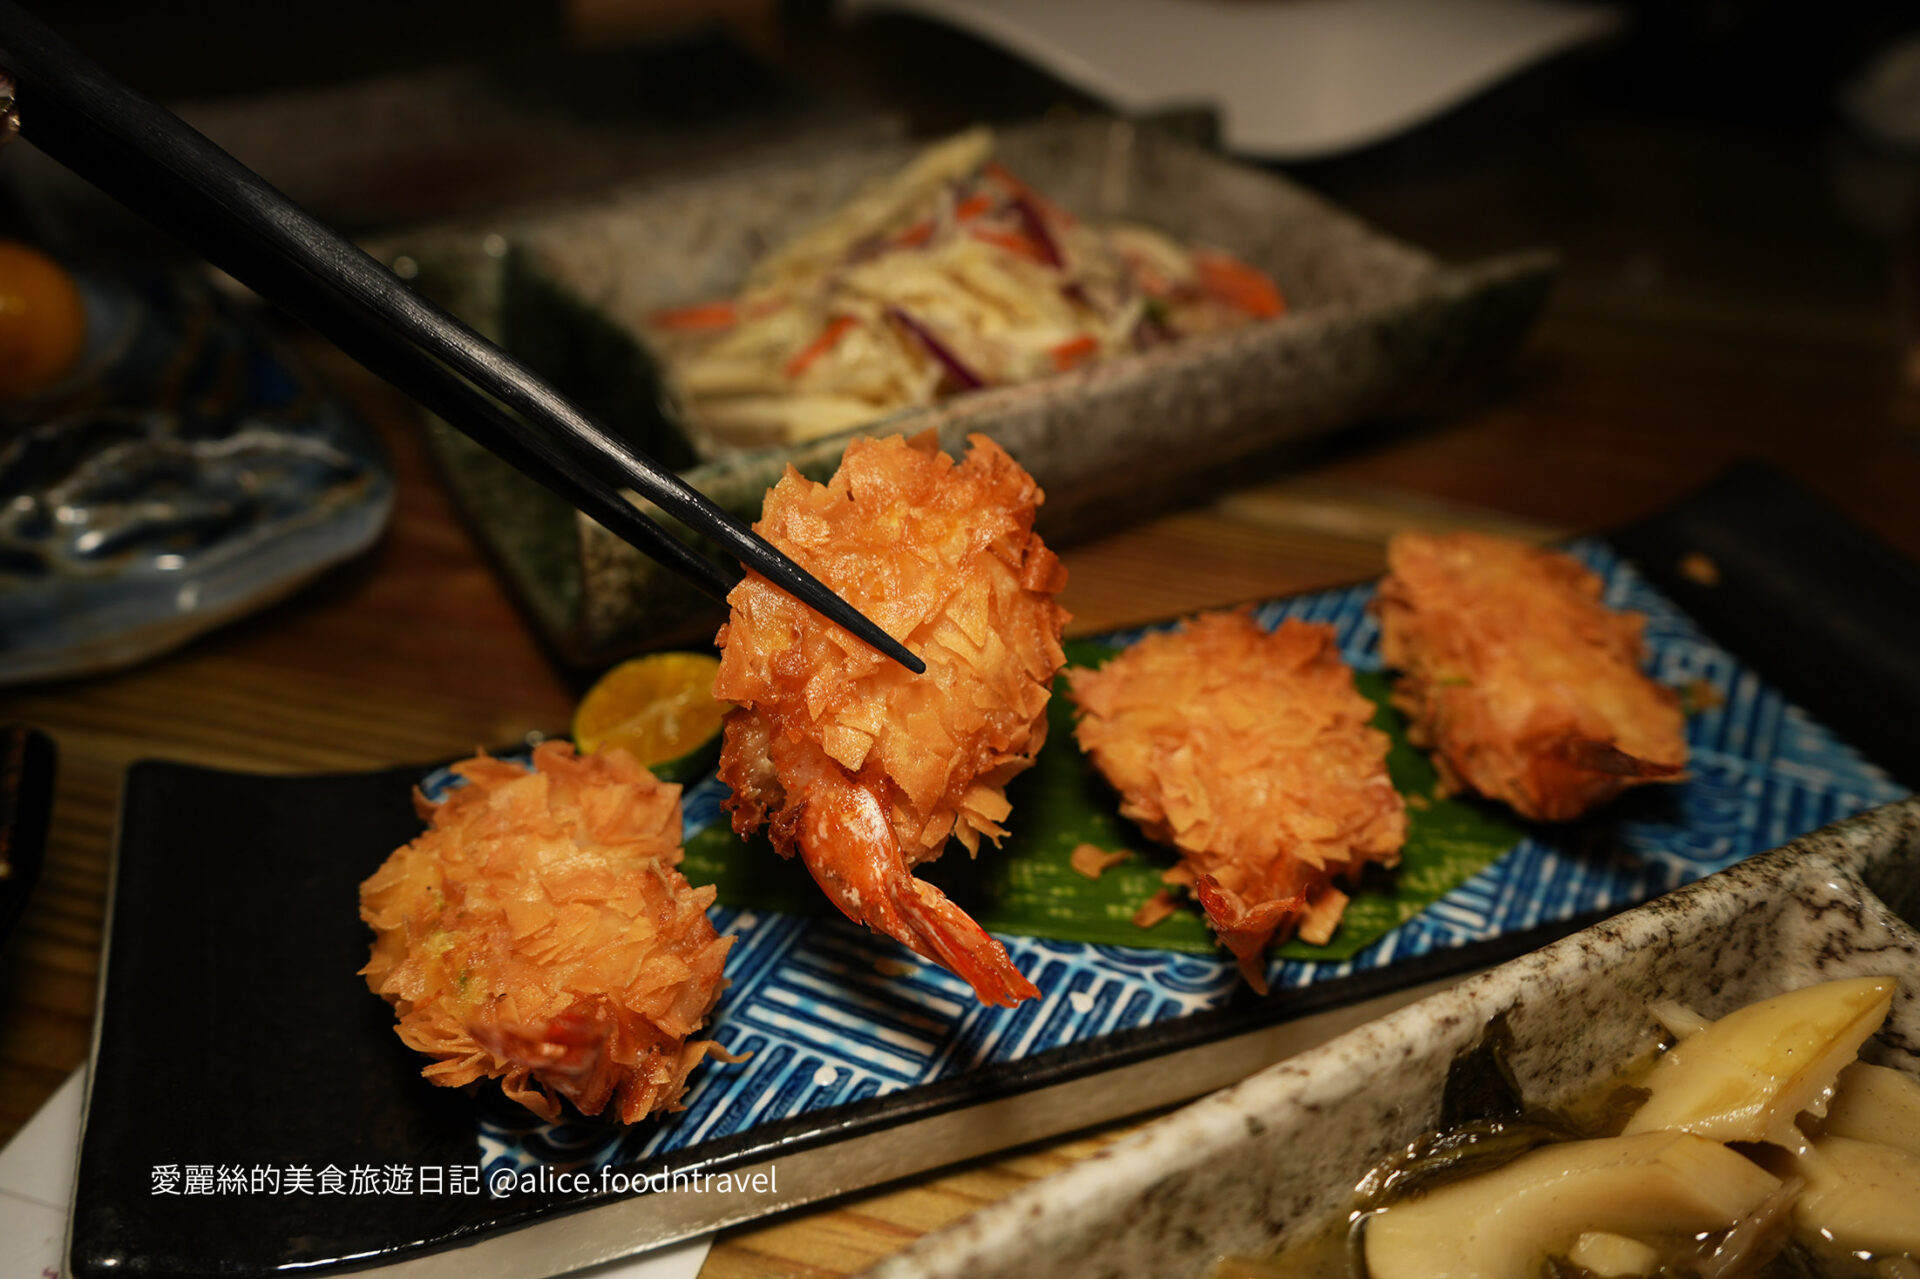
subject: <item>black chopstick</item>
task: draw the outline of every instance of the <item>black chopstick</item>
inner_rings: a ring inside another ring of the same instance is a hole
[[[340,304],[276,258],[253,264],[253,280],[271,281],[278,304],[320,332],[325,333],[352,358],[444,421],[458,423],[465,434],[525,475],[536,480],[619,537],[673,570],[721,603],[742,575],[702,556],[645,515],[574,456],[543,435],[527,431],[496,404],[437,361],[415,358],[390,344],[388,331],[362,328],[340,313]]]
[[[386,268],[301,210],[259,177],[170,113],[121,84],[10,0],[0,0],[0,64],[15,80],[22,137],[136,211],[167,227],[237,279],[299,316],[375,372],[409,394],[432,397],[432,410],[626,539],[711,592],[723,574],[599,481],[579,462],[583,456],[600,459],[661,510],[708,537],[779,587],[918,674],[925,664],[830,589],[673,473],[611,435],[528,370],[456,319],[414,294]],[[533,429],[487,403],[482,390],[542,429]]]

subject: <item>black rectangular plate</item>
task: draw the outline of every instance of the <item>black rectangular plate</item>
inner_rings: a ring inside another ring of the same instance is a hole
[[[424,767],[316,777],[263,777],[151,762],[134,765],[126,788],[102,1003],[74,1207],[72,1272],[80,1276],[262,1275],[290,1267],[347,1269],[426,1256],[548,1218],[630,1204],[631,1196],[590,1194],[300,1196],[245,1193],[181,1196],[154,1193],[156,1166],[460,1166],[476,1163],[476,1109],[489,1099],[421,1085],[418,1058],[396,1040],[390,1011],[353,975],[367,956],[367,934],[357,915],[357,884],[420,828],[409,797]],[[1674,509],[1609,538],[1710,631],[1908,784],[1920,775],[1920,737],[1876,730],[1876,719],[1907,726],[1920,719],[1920,672],[1908,628],[1920,612],[1920,572],[1776,474],[1744,468]],[[901,1137],[949,1117],[1246,1037],[1495,964],[1580,926],[1579,919],[1260,1000],[1247,991],[1231,1005],[936,1083],[806,1115],[673,1153],[672,1168],[718,1172],[788,1161],[892,1130]],[[1702,587],[1679,566],[1695,551],[1714,560],[1717,584]],[[775,1199],[755,1208],[656,1232],[656,1238],[794,1203]],[[1187,1094],[1174,1093],[1128,1107],[1122,1091],[1088,1124]],[[997,1143],[1002,1147],[1047,1134],[1029,1130]],[[906,1171],[946,1161],[936,1149]]]

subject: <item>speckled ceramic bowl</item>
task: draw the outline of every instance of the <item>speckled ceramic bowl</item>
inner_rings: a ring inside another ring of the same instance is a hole
[[[1833,826],[1632,910],[1302,1053],[1160,1121],[1064,1173],[1034,1185],[932,1236],[868,1272],[872,1279],[989,1279],[1044,1274],[1056,1279],[1152,1275],[1159,1279],[1202,1277],[1223,1254],[1268,1254],[1344,1212],[1355,1182],[1377,1161],[1435,1125],[1447,1067],[1499,1013],[1507,1012],[1515,1043],[1511,1063],[1528,1101],[1558,1105],[1605,1081],[1657,1037],[1650,1003],[1677,999],[1710,1016],[1816,981],[1889,974],[1903,982],[1886,1026],[1862,1053],[1882,1064],[1920,1071],[1920,798],[1909,798]]]
[[[1382,234],[1278,176],[1238,164],[1149,128],[1096,119],[1047,122],[1003,132],[995,151],[1014,170],[1076,214],[1148,222],[1185,239],[1224,248],[1270,272],[1288,297],[1289,313],[1275,320],[1160,347],[1023,385],[977,391],[806,444],[745,453],[716,449],[681,429],[650,368],[641,320],[655,309],[731,294],[758,257],[839,206],[866,181],[897,169],[916,149],[906,144],[849,149],[667,185],[629,189],[596,201],[481,228],[443,229],[401,239],[377,250],[416,274],[418,286],[475,323],[608,424],[742,517],[757,518],[763,493],[789,465],[824,480],[853,435],[937,430],[947,451],[961,451],[970,432],[989,434],[1033,473],[1048,494],[1041,527],[1055,542],[1146,515],[1253,455],[1374,415],[1433,406],[1507,358],[1543,307],[1555,268],[1552,254],[1535,250],[1452,266]],[[721,616],[710,601],[448,431],[434,438],[453,483],[558,652],[582,664],[598,664],[640,647],[709,640]]]

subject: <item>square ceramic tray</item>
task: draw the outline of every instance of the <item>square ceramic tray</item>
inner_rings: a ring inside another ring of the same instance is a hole
[[[1847,976],[1893,976],[1901,985],[1886,1024],[1862,1052],[1868,1060],[1920,1074],[1920,799],[1911,798],[1824,829],[1545,947],[1264,1070],[931,1237],[868,1272],[871,1279],[1015,1279],[1036,1274],[1081,1279],[1151,1274],[1169,1279],[1204,1279],[1223,1254],[1262,1256],[1312,1234],[1346,1210],[1355,1184],[1380,1160],[1437,1126],[1448,1067],[1502,1015],[1513,1035],[1509,1061],[1526,1102],[1552,1108],[1592,1092],[1653,1046],[1661,1032],[1649,1009],[1660,1000],[1676,1000],[1711,1018],[1785,991]]]
[[[1041,528],[1054,542],[1130,519],[1203,488],[1209,476],[1264,449],[1330,432],[1360,417],[1435,405],[1507,358],[1544,305],[1554,258],[1536,250],[1457,267],[1390,239],[1280,177],[1230,162],[1151,128],[1101,119],[1023,126],[1000,135],[997,154],[1016,172],[1077,215],[1134,219],[1234,253],[1273,274],[1290,302],[1281,318],[1128,356],[1030,384],[975,392],[804,445],[754,452],[717,452],[684,434],[664,399],[640,330],[651,310],[731,294],[758,256],[837,207],[865,181],[894,170],[914,151],[904,144],[854,150],[611,195],[604,200],[498,224],[421,232],[381,247],[383,256],[408,258],[419,287],[492,336],[605,422],[739,515],[757,519],[761,497],[789,463],[824,481],[852,435],[938,430],[944,447],[957,454],[972,431],[995,437],[1046,489]],[[638,648],[707,641],[722,618],[714,604],[443,426],[431,436],[453,486],[554,649],[578,664],[598,666]]]
[[[485,1087],[472,1095],[426,1086],[384,1007],[355,975],[369,942],[355,910],[357,883],[420,828],[410,798],[426,767],[345,776],[261,777],[149,762],[130,770],[122,816],[103,990],[75,1203],[72,1268],[79,1275],[260,1274],[396,1263],[419,1275],[555,1273],[730,1223],[1199,1095],[1450,982],[1835,819],[1898,798],[1906,789],[1845,742],[1885,717],[1898,724],[1920,690],[1898,684],[1899,646],[1879,642],[1900,617],[1920,615],[1911,567],[1775,478],[1748,473],[1639,527],[1578,545],[1617,603],[1647,611],[1656,674],[1675,683],[1705,680],[1723,700],[1689,721],[1694,776],[1564,827],[1531,829],[1507,856],[1374,945],[1340,963],[1275,958],[1273,996],[1254,998],[1224,957],[1006,936],[1010,952],[1044,994],[1016,1009],[981,1008],[952,976],[837,918],[781,915],[723,903],[715,922],[739,935],[713,1034],[750,1061],[701,1066],[682,1113],[630,1129],[583,1120],[541,1125]],[[493,1195],[447,1191],[450,1169],[484,1172],[766,1173],[778,1183],[738,1193],[617,1193],[577,1187]],[[1350,661],[1378,665],[1364,584],[1269,603],[1261,617],[1304,616],[1334,623]],[[1709,634],[1672,601],[1688,580],[1676,569],[1702,546],[1719,547],[1711,606],[1726,628]],[[1741,639],[1758,628],[1798,660],[1773,669],[1748,664]],[[1799,618],[1788,601],[1818,588],[1794,578],[1803,553],[1828,585],[1818,615]],[[1895,733],[1875,740],[1901,778],[1920,770],[1914,743]],[[338,1193],[285,1190],[294,1168],[316,1177],[333,1167]],[[1851,605],[1835,557],[1857,566],[1872,589]],[[691,822],[711,814],[713,786],[703,782],[686,797]],[[173,1193],[192,1166],[206,1194]],[[1792,530],[1795,547],[1771,549],[1772,527]],[[429,1167],[443,1189],[419,1193]]]

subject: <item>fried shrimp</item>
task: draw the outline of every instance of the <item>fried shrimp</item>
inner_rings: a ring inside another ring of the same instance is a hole
[[[1371,725],[1375,706],[1357,691],[1328,626],[1289,620],[1269,633],[1243,610],[1195,616],[1174,632],[1149,635],[1095,670],[1075,668],[1068,677],[1079,714],[1076,735],[1083,749],[1121,796],[1121,812],[1154,838],[1177,847],[1183,859],[1167,878],[1190,883],[1219,939],[1233,952],[1248,983],[1265,992],[1264,951],[1296,930],[1315,944],[1329,940],[1348,899],[1333,880],[1354,877],[1368,861],[1393,866],[1407,835],[1405,808],[1386,771],[1389,738]]]
[[[1633,785],[1681,778],[1687,751],[1678,695],[1642,673],[1644,617],[1611,611],[1601,602],[1602,581],[1569,556],[1494,537],[1463,532],[1446,535],[1400,534],[1388,546],[1390,570],[1377,598],[1385,660],[1401,672],[1394,700],[1411,718],[1413,741],[1433,750],[1445,786],[1501,800],[1529,819],[1571,820]]]
[[[692,887],[681,874],[679,787],[660,782],[622,749],[579,758],[565,742],[546,742],[534,750],[532,770],[484,756],[454,766],[466,782],[437,805],[415,798],[429,830],[394,853],[361,887],[361,915],[377,934],[363,974],[372,990],[395,1005],[400,1039],[436,1061],[421,1072],[437,1085],[460,1086],[484,1077],[499,1078],[504,1093],[547,1120],[558,1118],[562,1096],[587,1116],[611,1107],[623,1123],[678,1108],[689,1071],[718,1045],[694,1039],[726,984],[721,968],[733,939],[718,937],[706,914],[715,889]]]
[[[975,854],[982,836],[998,842],[1009,810],[1003,786],[1031,764],[1044,739],[1051,679],[1065,661],[1059,638],[1067,615],[1054,601],[1066,571],[1031,528],[1042,494],[1030,476],[991,440],[974,435],[966,460],[956,466],[929,434],[909,443],[898,437],[853,442],[829,485],[814,484],[791,469],[768,493],[758,531],[921,656],[928,670],[917,677],[752,573],[730,594],[731,617],[716,639],[724,650],[713,693],[736,704],[726,721],[719,777],[729,785],[733,828],[744,837],[765,822],[782,856],[798,850],[813,877],[842,912],[958,973],[988,1003],[1009,1005],[1038,994],[998,943],[912,868],[937,857],[951,836]]]

